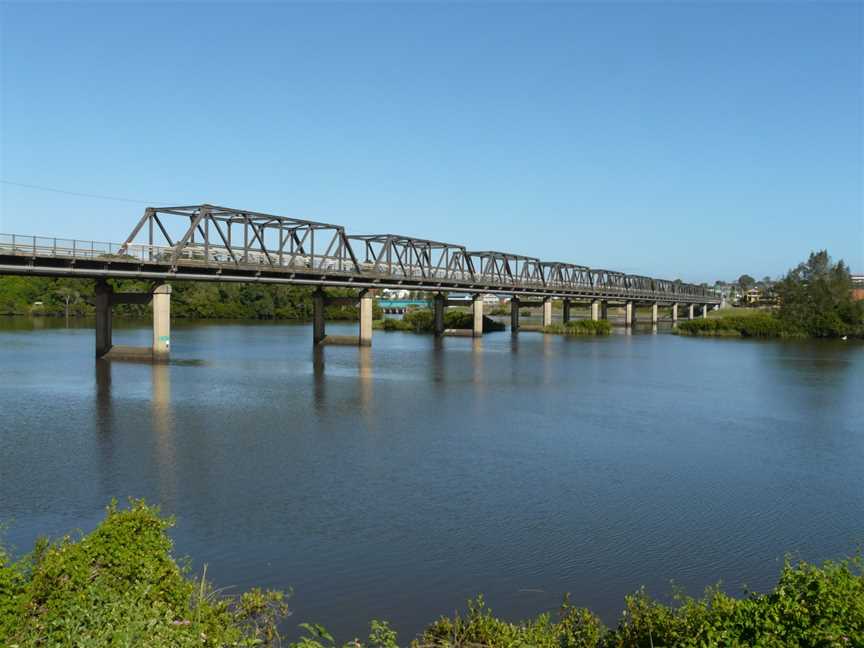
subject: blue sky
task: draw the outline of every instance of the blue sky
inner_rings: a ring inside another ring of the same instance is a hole
[[[2,114],[0,118],[0,176],[2,180],[162,204],[221,204],[343,224],[356,234],[392,232],[639,273],[697,281],[780,274],[820,247],[864,272],[864,11],[860,3],[506,4],[11,4],[2,4]],[[146,205],[0,185],[0,231],[122,240]]]

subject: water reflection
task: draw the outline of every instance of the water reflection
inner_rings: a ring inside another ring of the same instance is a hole
[[[359,398],[362,412],[367,416],[373,411],[374,379],[372,348],[367,346],[362,346],[358,348],[358,360]]]
[[[152,427],[155,438],[156,461],[159,467],[159,485],[160,495],[164,501],[174,501],[176,493],[176,477],[177,463],[174,420],[171,403],[171,382],[170,365],[159,363],[149,365],[151,372],[151,405]]]

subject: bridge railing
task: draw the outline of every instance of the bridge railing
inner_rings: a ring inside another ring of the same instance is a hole
[[[308,271],[323,274],[340,274],[387,282],[404,279],[462,284],[466,286],[488,287],[489,292],[528,290],[574,292],[611,298],[673,301],[679,296],[690,301],[703,297],[717,301],[715,290],[706,287],[566,264],[546,264],[531,258],[487,252],[451,256],[449,261],[432,263],[422,254],[412,261],[406,256],[401,264],[383,264],[380,259],[360,258],[356,267],[343,250],[335,250],[332,246],[320,254],[311,254],[311,250],[288,247],[283,251],[186,243],[182,246],[119,243],[0,233],[0,253],[30,257],[147,263],[228,269],[253,270],[270,269]]]

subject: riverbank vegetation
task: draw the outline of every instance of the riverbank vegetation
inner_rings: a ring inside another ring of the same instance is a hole
[[[168,530],[174,522],[139,500],[124,510],[111,503],[104,519],[93,532],[75,539],[68,537],[52,543],[41,539],[31,554],[15,561],[0,548],[0,645],[21,648],[76,646],[103,648],[118,646],[167,647],[287,646],[291,648],[332,648],[338,644],[321,624],[300,623],[301,637],[291,641],[279,635],[279,621],[289,614],[285,593],[257,589],[232,597],[208,584],[205,572],[197,579],[173,557]],[[438,618],[411,641],[401,642],[386,622],[372,621],[367,641],[353,640],[341,645],[347,648],[395,648],[408,645],[418,648],[603,648],[761,646],[766,648],[797,647],[848,647],[864,645],[864,579],[860,557],[818,566],[786,559],[776,587],[766,594],[747,593],[743,598],[730,597],[714,586],[697,599],[678,594],[671,605],[654,600],[642,589],[624,599],[624,610],[615,626],[609,629],[589,610],[571,605],[567,598],[555,614],[543,614],[527,621],[512,622],[495,617],[481,597],[469,602],[466,614]]]
[[[373,322],[373,328],[388,331],[405,331],[417,333],[434,333],[434,315],[431,309],[421,309],[408,309],[401,319],[389,319],[377,320]],[[444,314],[444,329],[473,329],[473,315],[472,311],[446,310]],[[484,315],[483,322],[483,332],[504,331],[505,325]]]
[[[551,334],[557,334],[577,336],[590,336],[607,335],[611,334],[612,326],[608,320],[572,320],[566,323],[555,323],[544,327],[543,332]]]
[[[853,286],[849,270],[842,260],[834,264],[826,250],[812,253],[807,260],[793,269],[773,287],[779,304],[777,308],[746,311],[732,310],[731,314],[722,311],[717,316],[705,319],[680,322],[676,329],[677,334],[705,336],[778,337],[813,337],[817,338],[864,337],[864,302],[854,300],[852,290]]]
[[[172,318],[207,319],[307,320],[313,316],[312,287],[286,286],[265,284],[215,283],[175,281],[172,285]],[[94,314],[94,281],[86,279],[2,276],[0,280],[0,315],[89,317]],[[147,305],[116,304],[112,310],[117,317],[151,318],[151,308]],[[326,307],[326,318],[333,320],[356,320],[359,316],[357,306],[333,306]],[[128,280],[109,280],[116,292],[146,292],[151,285],[147,282]],[[349,289],[328,288],[328,294],[334,296],[349,296],[357,292]],[[375,312],[380,317],[381,310],[375,306]]]

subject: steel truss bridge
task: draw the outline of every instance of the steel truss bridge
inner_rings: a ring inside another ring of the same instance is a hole
[[[392,234],[349,235],[343,226],[206,204],[193,206],[148,208],[123,243],[105,243],[0,233],[0,274],[144,279],[159,282],[178,280],[270,283],[366,289],[387,288],[440,292],[487,293],[524,297],[712,305],[720,303],[720,296],[707,287],[561,262],[542,261],[538,258],[496,251],[471,251],[464,246]]]

